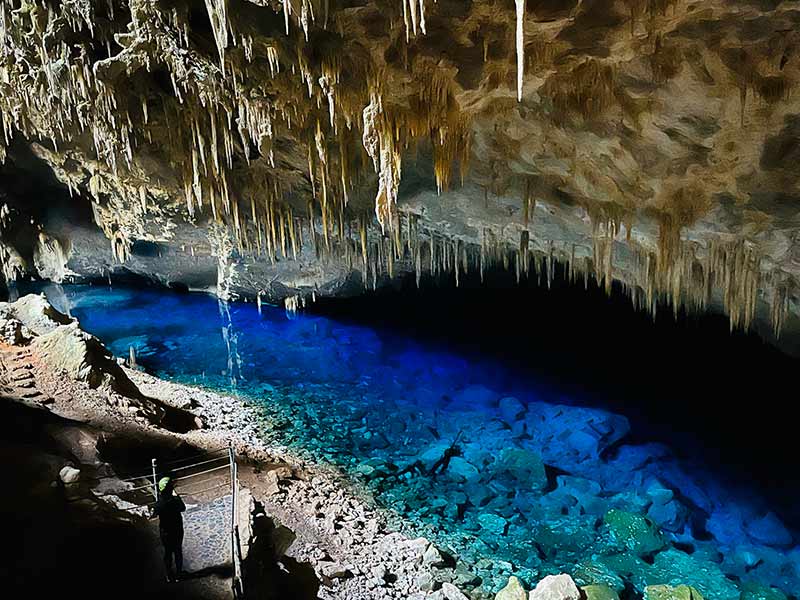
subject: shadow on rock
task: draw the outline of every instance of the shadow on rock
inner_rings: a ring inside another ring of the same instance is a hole
[[[286,554],[296,537],[292,531],[276,522],[265,514],[262,507],[258,505],[253,525],[254,538],[251,544],[247,560],[243,566],[245,597],[260,600],[284,599],[305,600],[313,600],[317,598],[320,585],[313,568],[310,564],[300,562]]]

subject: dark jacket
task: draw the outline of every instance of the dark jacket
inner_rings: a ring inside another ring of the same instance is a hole
[[[162,539],[168,538],[172,539],[183,533],[183,521],[181,513],[185,511],[185,504],[179,496],[172,494],[162,494],[156,503],[153,510],[153,516],[159,516],[159,528]]]

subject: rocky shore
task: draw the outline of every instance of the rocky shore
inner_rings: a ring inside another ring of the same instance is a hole
[[[84,481],[86,490],[109,505],[123,521],[142,512],[108,491],[121,482],[124,469],[134,468],[105,457],[97,441],[107,436],[125,434],[141,441],[142,447],[152,447],[154,441],[175,449],[209,449],[232,441],[240,458],[240,482],[254,498],[254,520],[268,515],[284,533],[275,560],[310,564],[319,583],[318,599],[354,599],[380,598],[461,600],[466,597],[453,582],[458,578],[447,557],[425,538],[411,538],[388,527],[385,516],[354,492],[337,470],[307,463],[285,448],[265,445],[260,435],[260,413],[236,398],[160,380],[115,361],[99,340],[81,330],[76,322],[54,310],[42,296],[27,296],[12,304],[0,304],[2,396],[9,401],[42,409],[100,431],[96,438],[83,440],[84,452],[61,465],[53,464],[51,476],[65,485]]]

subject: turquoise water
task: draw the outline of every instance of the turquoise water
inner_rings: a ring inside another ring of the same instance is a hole
[[[683,463],[664,445],[633,443],[626,417],[567,397],[491,360],[465,356],[400,335],[302,314],[290,319],[282,309],[250,304],[221,304],[206,295],[180,295],[162,291],[69,286],[48,291],[53,302],[80,319],[84,328],[103,339],[116,355],[126,357],[133,346],[139,364],[157,376],[239,395],[262,408],[265,418],[264,437],[309,452],[317,459],[338,465],[381,505],[397,513],[463,562],[460,571],[464,587],[490,592],[502,587],[511,573],[530,583],[550,573],[569,572],[582,584],[606,583],[628,598],[640,595],[648,584],[692,584],[710,599],[781,597],[778,589],[792,596],[800,587],[800,538],[784,526],[757,495],[728,489],[713,473]],[[451,445],[458,448],[445,467],[431,472]]]

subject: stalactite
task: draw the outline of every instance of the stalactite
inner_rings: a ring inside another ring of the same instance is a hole
[[[515,0],[516,12],[516,46],[517,68],[517,99],[521,103],[523,90],[525,60],[524,55],[524,30],[525,8],[525,0]]]

